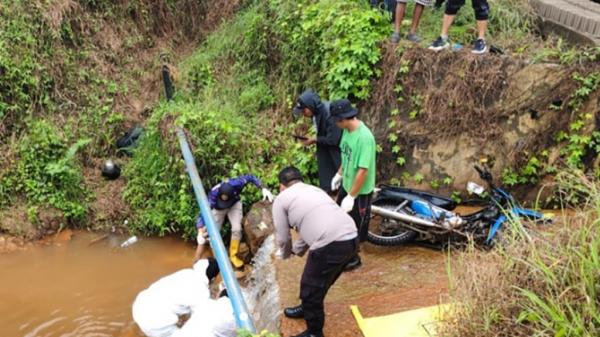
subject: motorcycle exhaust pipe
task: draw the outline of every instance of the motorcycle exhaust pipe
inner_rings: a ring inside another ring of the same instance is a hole
[[[421,225],[430,227],[443,228],[443,227],[432,222],[418,217],[394,211],[373,205],[371,207],[371,212],[380,215],[380,216],[390,218],[395,220],[407,222]]]

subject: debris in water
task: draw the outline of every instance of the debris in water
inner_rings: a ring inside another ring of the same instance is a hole
[[[137,242],[138,240],[137,236],[134,235],[129,238],[120,245],[121,248],[125,248]]]

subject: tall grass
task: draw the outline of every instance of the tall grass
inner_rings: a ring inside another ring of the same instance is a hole
[[[579,193],[586,198],[585,207],[558,218],[552,226],[540,231],[525,230],[525,225],[517,221],[511,223],[503,245],[492,252],[484,252],[472,250],[460,254],[451,274],[452,296],[457,305],[454,317],[445,327],[444,336],[600,336],[600,183],[585,176],[566,173],[559,175],[559,181],[565,193]]]

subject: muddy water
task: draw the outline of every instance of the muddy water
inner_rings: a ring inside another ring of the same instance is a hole
[[[111,237],[89,244],[100,235],[81,232],[76,232],[71,239],[63,237],[46,245],[36,245],[24,251],[0,255],[0,329],[2,337],[45,337],[62,336],[66,337],[141,336],[131,318],[131,305],[137,293],[159,278],[182,268],[190,267],[193,256],[193,247],[175,238],[165,238],[159,239],[141,238],[139,242],[126,249],[115,248],[125,237]]]

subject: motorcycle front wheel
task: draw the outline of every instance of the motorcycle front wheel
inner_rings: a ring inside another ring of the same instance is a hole
[[[418,233],[403,226],[401,222],[393,219],[386,218],[377,214],[373,214],[370,220],[367,241],[373,244],[381,246],[398,246],[412,242],[417,237]],[[377,206],[391,210],[395,210],[396,206],[387,204],[379,204]]]

